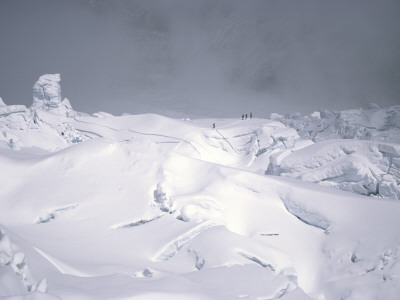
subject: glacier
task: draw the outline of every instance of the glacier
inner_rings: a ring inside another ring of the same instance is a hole
[[[400,293],[400,200],[400,148],[399,107],[379,108],[375,104],[365,109],[337,112],[322,110],[309,116],[272,114],[270,119],[213,118],[209,116],[202,119],[175,119],[153,114],[115,116],[101,111],[92,115],[75,111],[68,100],[61,97],[60,74],[48,74],[40,77],[33,89],[32,107],[0,104],[0,297],[6,299],[285,299],[308,300],[312,299],[395,300]]]
[[[293,152],[281,161],[272,160],[269,170],[269,174],[273,174],[292,177],[361,194],[377,196],[383,198],[391,198],[400,199],[400,150],[399,146],[400,140],[400,105],[382,109],[373,103],[366,109],[352,110],[337,112],[323,110],[314,113],[309,116],[303,116],[299,114],[289,114],[285,116],[277,114],[272,114],[271,119],[280,121],[295,130],[303,138],[311,140],[316,143],[298,152]]]

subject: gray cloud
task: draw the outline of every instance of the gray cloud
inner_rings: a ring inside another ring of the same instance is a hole
[[[172,114],[178,110],[194,114],[232,115],[251,110],[267,115],[274,111],[280,112],[297,111],[307,112],[321,108],[342,109],[364,106],[371,101],[383,106],[400,103],[400,2],[395,0],[277,1],[200,0],[196,1],[174,0],[121,0],[77,1],[55,0],[1,0],[0,5],[0,68],[0,95],[7,104],[31,104],[31,86],[42,73],[62,73],[63,96],[70,99],[75,109],[91,113],[102,110],[117,114],[125,112],[137,113],[150,112]]]

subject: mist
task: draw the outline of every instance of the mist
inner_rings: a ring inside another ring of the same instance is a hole
[[[1,0],[0,5],[0,95],[7,104],[32,104],[32,86],[39,76],[46,73],[60,73],[62,80],[62,95],[70,100],[75,110],[86,112],[106,111],[114,114],[129,113],[158,113],[171,116],[236,116],[252,111],[257,116],[267,116],[272,112],[310,112],[323,108],[337,110],[364,107],[373,102],[383,107],[400,103],[400,2],[395,0],[277,1],[202,0],[196,1],[174,0],[124,0],[73,1],[55,0]]]

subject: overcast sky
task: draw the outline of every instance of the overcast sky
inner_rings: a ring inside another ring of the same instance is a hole
[[[323,108],[335,110],[364,107],[372,101],[383,107],[400,103],[400,0],[338,0],[332,1],[314,0],[245,0],[80,0],[0,0],[0,95],[7,104],[22,104],[30,106],[32,102],[32,86],[41,74],[60,73],[62,80],[62,96],[70,100],[75,110],[91,113],[103,110],[114,114],[151,112],[173,115],[178,111],[191,115],[235,116],[244,112],[252,112],[259,116],[267,116],[272,112],[287,112],[300,111],[306,113]]]

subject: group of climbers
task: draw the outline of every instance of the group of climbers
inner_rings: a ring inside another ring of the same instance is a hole
[[[246,113],[247,114],[242,114],[242,120],[244,120],[248,118],[248,114]],[[253,114],[251,112],[249,115],[250,120],[251,119],[253,118]]]
[[[242,114],[242,120],[249,119],[247,118],[252,119],[253,119],[253,115],[250,111],[249,116],[246,112],[246,114]],[[216,127],[215,123],[213,123],[212,126],[213,129],[217,128]]]

